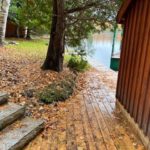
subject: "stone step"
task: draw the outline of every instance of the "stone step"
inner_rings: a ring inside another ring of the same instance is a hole
[[[43,129],[44,125],[44,121],[40,120],[35,120],[27,117],[19,121],[17,121],[3,130],[0,134],[0,150],[19,150],[23,149],[23,147],[27,144]]]
[[[0,105],[7,103],[8,99],[8,94],[6,93],[0,93]]]
[[[1,130],[7,126],[8,125],[9,125],[15,121],[19,118],[23,116],[24,116],[25,111],[25,107],[12,103],[8,102],[10,103],[8,103],[4,105],[0,105],[0,130]]]

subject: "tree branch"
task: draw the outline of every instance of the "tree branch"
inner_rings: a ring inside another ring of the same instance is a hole
[[[65,13],[68,14],[81,11],[88,9],[92,7],[97,6],[98,3],[97,2],[94,2],[87,4],[84,6],[73,8],[69,10],[66,10]]]

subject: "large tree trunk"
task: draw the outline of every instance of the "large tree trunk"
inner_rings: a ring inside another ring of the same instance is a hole
[[[5,34],[6,30],[6,25],[7,21],[8,13],[10,2],[10,0],[0,0],[0,45],[1,47],[4,43]]]
[[[64,0],[53,0],[53,13],[52,24],[50,37],[50,41],[46,58],[44,63],[42,67],[42,69],[49,70],[53,70],[59,72],[63,70],[63,65],[64,55],[63,57],[64,51],[64,35],[65,25],[64,8]]]

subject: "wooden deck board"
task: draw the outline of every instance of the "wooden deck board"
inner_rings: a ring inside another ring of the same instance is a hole
[[[85,138],[87,149],[94,150],[96,150],[96,144],[94,140],[94,136],[92,130],[91,125],[88,119],[87,108],[86,110],[85,104],[83,99],[83,95],[82,95],[78,96],[78,97],[81,102],[81,109],[80,107],[83,124],[85,137]]]
[[[89,121],[91,125],[93,134],[94,136],[94,141],[95,139],[97,149],[101,149],[105,150],[106,148],[106,146],[104,142],[104,138],[101,132],[101,130],[98,124],[97,120],[93,107],[92,108],[92,103],[89,98],[87,94],[85,96],[84,94],[85,107],[87,108],[88,118],[89,116]]]
[[[74,109],[72,105],[73,104],[69,104],[68,109],[69,110],[67,114],[67,141],[66,139],[67,143],[67,150],[77,150],[77,146],[76,142],[75,131],[74,116]]]
[[[74,105],[74,110],[73,108],[74,112],[74,116],[75,122],[74,121],[75,127],[75,133],[77,145],[77,149],[86,149],[87,145],[86,144],[86,138],[84,133],[84,129],[82,120],[81,111],[79,111],[81,106],[80,101],[79,102],[77,98],[77,101],[76,98],[74,103],[79,103],[78,105]]]
[[[98,124],[101,130],[104,141],[106,146],[108,150],[110,149],[112,150],[116,150],[116,148],[112,139],[110,135],[109,131],[107,127],[104,119],[97,103],[94,99],[96,98],[92,96],[91,97],[91,101],[93,101],[92,105],[97,119],[98,120]],[[93,94],[92,92],[91,96]]]

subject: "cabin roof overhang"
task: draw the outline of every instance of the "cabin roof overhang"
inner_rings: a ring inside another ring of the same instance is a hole
[[[118,13],[117,18],[117,22],[121,24],[123,24],[125,20],[125,15],[129,7],[133,1],[136,1],[134,0],[124,0],[124,1]]]

